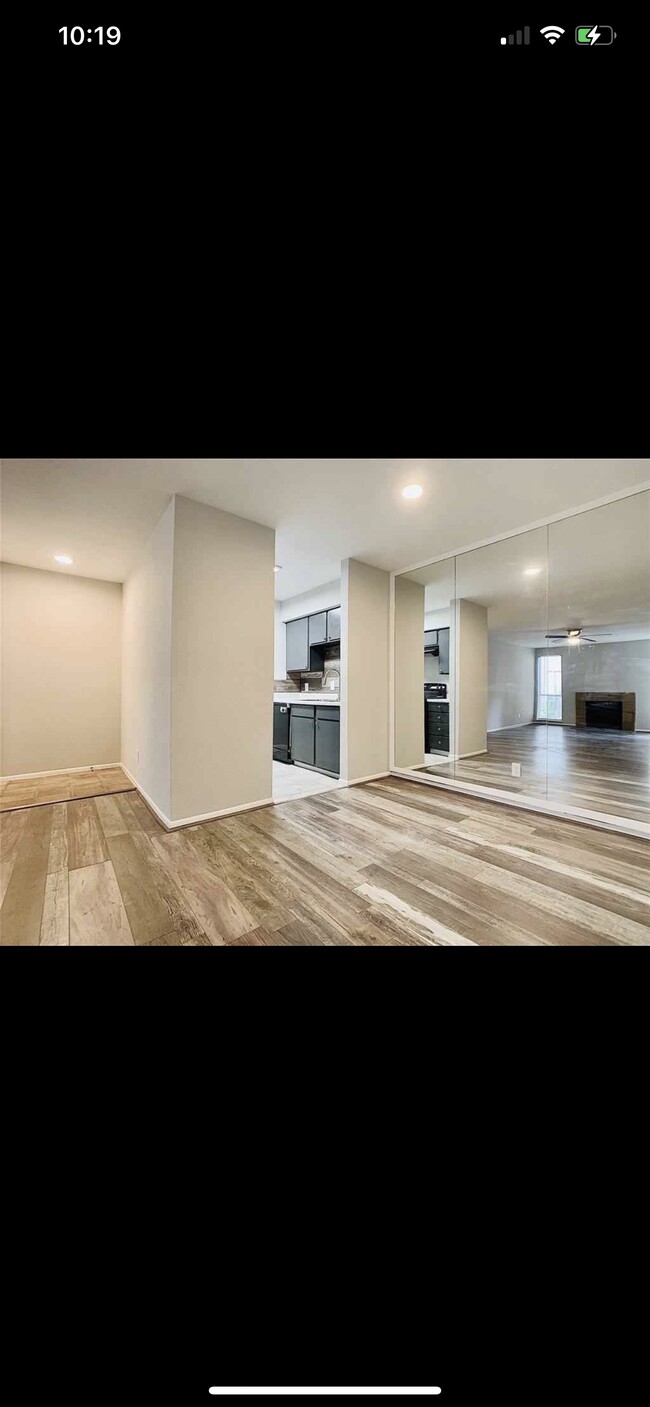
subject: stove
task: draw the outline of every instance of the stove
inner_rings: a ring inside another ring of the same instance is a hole
[[[425,699],[447,699],[448,695],[448,686],[443,683],[424,684]]]

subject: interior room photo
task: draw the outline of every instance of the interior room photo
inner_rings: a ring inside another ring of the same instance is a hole
[[[0,480],[0,942],[5,946],[634,946],[650,944],[650,473],[648,460],[44,459],[4,460]]]

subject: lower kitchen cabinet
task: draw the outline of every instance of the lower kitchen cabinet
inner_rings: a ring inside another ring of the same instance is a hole
[[[339,776],[340,767],[340,711],[338,707],[322,706],[291,705],[290,738],[291,761]]]
[[[292,707],[291,712],[290,736],[291,758],[294,763],[301,763],[311,766],[315,766],[315,723],[314,708]]]
[[[315,752],[315,764],[317,768],[339,775],[340,767],[340,720],[320,716],[316,721]],[[319,710],[321,714],[327,711]]]

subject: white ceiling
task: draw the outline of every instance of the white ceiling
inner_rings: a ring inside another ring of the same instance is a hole
[[[414,571],[406,576],[425,586],[425,611],[445,610],[455,596],[487,606],[489,631],[522,644],[543,646],[546,631],[580,627],[586,635],[603,635],[603,643],[650,638],[650,490],[502,541]],[[531,568],[537,569],[538,575],[526,575]]]
[[[3,463],[1,497],[2,558],[15,563],[117,581],[126,579],[142,547],[174,491],[276,528],[276,560],[284,569],[275,577],[276,596],[282,600],[339,576],[341,559],[351,555],[379,568],[396,570],[641,483],[650,477],[650,460],[340,459],[13,459]],[[419,501],[404,501],[400,489],[416,481],[426,490]],[[58,568],[53,554],[66,553],[75,559],[72,568]]]

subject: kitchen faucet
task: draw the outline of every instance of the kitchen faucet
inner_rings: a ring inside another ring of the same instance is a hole
[[[328,668],[325,672],[323,676],[322,686],[325,691],[327,676],[333,673],[337,675],[339,680],[339,692],[340,690],[340,671],[335,668]]]

